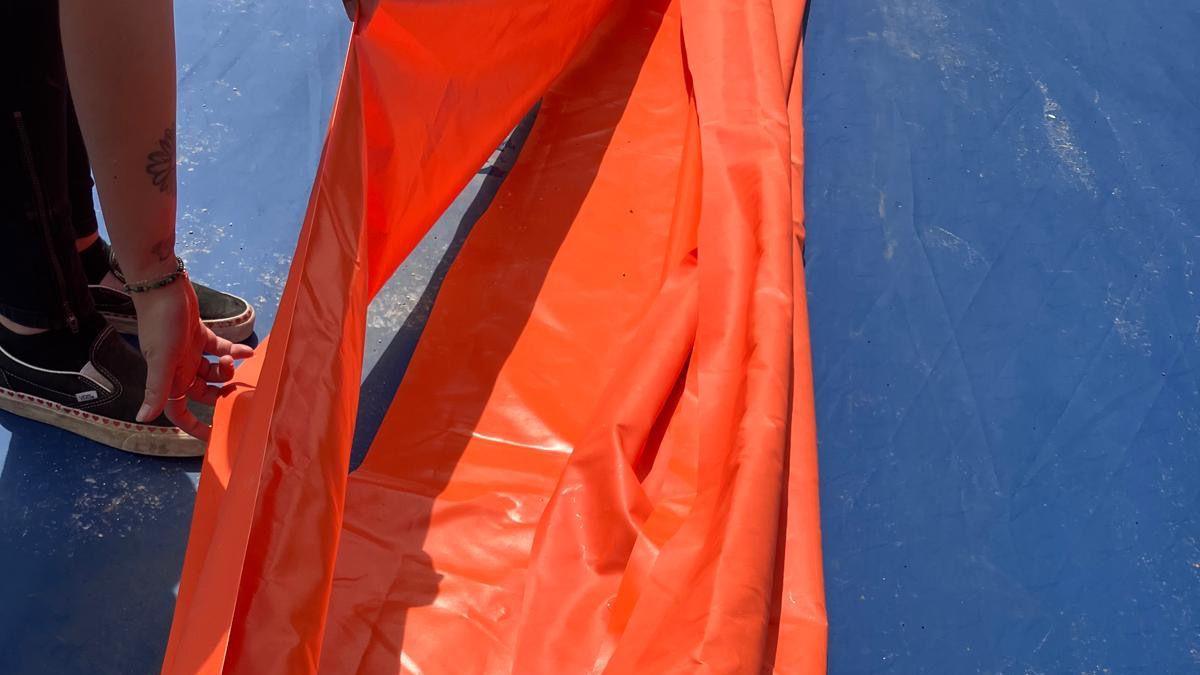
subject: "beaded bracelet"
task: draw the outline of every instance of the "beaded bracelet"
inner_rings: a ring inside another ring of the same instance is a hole
[[[124,290],[129,293],[143,293],[167,286],[186,275],[186,267],[184,261],[177,256],[176,259],[177,266],[175,271],[158,278],[136,283],[124,283]]]

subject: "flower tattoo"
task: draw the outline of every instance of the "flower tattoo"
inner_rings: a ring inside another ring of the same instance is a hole
[[[163,136],[158,142],[158,148],[147,155],[146,171],[150,176],[153,184],[159,188],[160,192],[171,194],[175,194],[176,152],[175,133],[174,127],[168,127],[164,132]]]

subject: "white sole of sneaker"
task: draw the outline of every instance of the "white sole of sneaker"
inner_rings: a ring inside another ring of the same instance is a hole
[[[0,409],[30,419],[63,429],[110,447],[136,454],[160,457],[198,457],[204,454],[205,444],[174,427],[158,427],[115,420],[58,404],[48,400],[0,387]]]
[[[203,321],[204,325],[210,328],[218,336],[234,342],[241,342],[250,337],[254,330],[255,318],[255,313],[252,307],[247,304],[247,310],[240,315],[232,318],[215,321]],[[128,335],[137,335],[137,320],[123,315],[118,315],[100,312],[118,332]]]

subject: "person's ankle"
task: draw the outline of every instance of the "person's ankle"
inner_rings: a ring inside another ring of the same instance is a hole
[[[113,272],[109,271],[103,277],[100,281],[90,285],[100,286],[117,291],[124,291],[124,284],[121,280],[117,278]]]
[[[92,246],[97,241],[101,238],[98,231],[84,237],[76,239],[75,246],[77,252],[81,252]]]
[[[48,329],[32,329],[0,316],[0,345],[9,356],[36,367],[61,371],[79,369],[88,362],[93,344],[107,325],[106,320],[99,314],[80,316],[76,331],[65,327]]]
[[[80,239],[76,241],[77,248],[84,272],[90,285],[104,285],[119,290],[123,287],[113,274],[108,243],[97,235],[93,237]],[[87,241],[87,245],[82,248],[78,248],[81,243]]]

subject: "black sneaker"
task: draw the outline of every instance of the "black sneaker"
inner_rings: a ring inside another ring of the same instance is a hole
[[[137,335],[137,319],[135,307],[129,294],[118,288],[113,288],[101,283],[102,277],[109,272],[123,285],[125,280],[108,244],[101,238],[86,251],[81,253],[91,282],[89,286],[96,309],[121,333]],[[193,281],[192,285],[197,297],[201,321],[217,335],[234,342],[241,342],[249,338],[254,329],[255,317],[254,309],[245,299],[215,290]],[[104,258],[98,271],[94,262],[101,254]]]
[[[146,366],[143,356],[97,316],[81,325],[80,334],[68,334],[64,331],[19,337],[0,326],[0,409],[64,429],[108,446],[138,454],[168,457],[191,457],[204,455],[204,443],[184,433],[163,416],[149,423],[137,423],[135,419],[145,394]],[[53,363],[54,367],[30,364],[35,359],[42,363]]]

